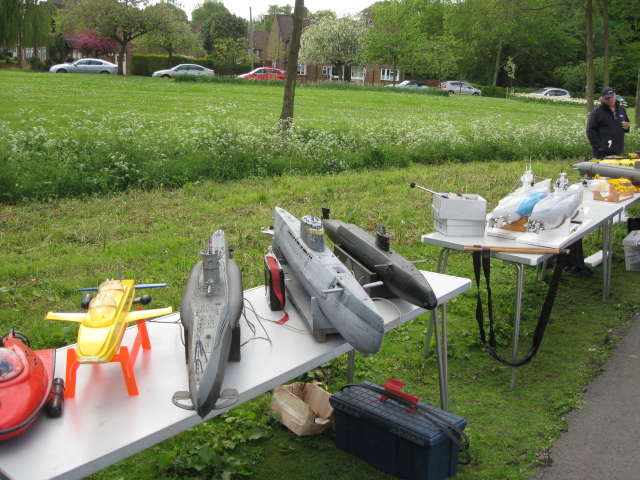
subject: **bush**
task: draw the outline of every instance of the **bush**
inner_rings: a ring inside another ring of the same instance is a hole
[[[32,70],[40,72],[43,72],[48,71],[48,67],[46,63],[45,62],[40,60],[39,58],[34,56],[27,59],[27,61],[30,65]]]
[[[168,55],[143,55],[133,54],[133,70],[131,74],[141,76],[151,76],[153,72],[160,70],[171,68],[174,66],[187,63],[200,65],[215,71],[216,75],[235,75],[246,72],[250,70],[250,64],[240,64],[221,62],[206,58],[193,58],[176,55],[172,56],[172,65],[169,66]]]

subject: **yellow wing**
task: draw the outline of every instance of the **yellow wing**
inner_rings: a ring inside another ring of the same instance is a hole
[[[172,307],[166,307],[166,308],[143,310],[138,310],[132,311],[127,314],[126,320],[127,324],[129,322],[151,318],[169,314],[173,312]]]
[[[86,312],[49,312],[45,318],[47,319],[73,322],[82,323],[82,322],[86,316]]]

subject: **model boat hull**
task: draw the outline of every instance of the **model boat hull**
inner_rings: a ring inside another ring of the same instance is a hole
[[[490,227],[501,227],[515,222],[526,216],[530,216],[536,204],[546,197],[550,194],[550,179],[546,179],[531,186],[525,186],[521,187],[511,194],[501,200],[491,214]]]
[[[575,216],[582,201],[583,195],[583,188],[581,184],[573,184],[566,191],[556,192],[552,195],[545,198],[536,204],[529,218],[529,223],[528,230],[533,231],[550,230],[558,227]]]
[[[242,279],[239,267],[230,257],[224,231],[219,230],[213,233],[208,251],[202,253],[203,259],[192,268],[183,296],[180,311],[181,320],[186,332],[186,358],[188,366],[189,384],[189,391],[192,404],[197,413],[203,418],[215,407],[220,397],[228,359],[240,361],[239,342],[239,321],[243,306],[243,292]]]
[[[48,406],[49,416],[59,416],[61,412],[62,392],[63,384],[61,379],[56,379],[56,383],[60,385],[59,393],[54,395],[53,380],[53,375],[55,360],[55,349],[33,351],[11,333],[4,337],[0,346],[0,440],[5,440],[23,434],[36,418],[43,407]]]
[[[334,243],[341,246],[346,252],[371,271],[376,273],[387,288],[395,295],[421,308],[432,310],[437,307],[437,297],[423,274],[411,263],[392,249],[377,244],[376,239],[356,225],[332,219],[323,219],[323,223],[326,233]]]
[[[277,206],[274,210],[274,232],[277,245],[287,262],[295,272],[302,285],[309,295],[316,298],[321,311],[346,341],[363,354],[368,355],[374,354],[380,349],[384,335],[384,327],[382,318],[375,305],[355,278],[336,256],[322,243],[322,247],[316,250],[303,240],[301,233],[301,221]],[[315,236],[323,235],[316,232],[308,235]]]

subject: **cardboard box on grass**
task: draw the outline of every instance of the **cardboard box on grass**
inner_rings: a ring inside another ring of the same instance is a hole
[[[333,425],[331,420],[334,410],[329,401],[331,394],[320,387],[318,383],[309,383],[297,382],[292,384],[279,386],[275,388],[271,406],[272,410],[280,415],[283,424],[298,436],[304,436],[320,434],[330,430]]]

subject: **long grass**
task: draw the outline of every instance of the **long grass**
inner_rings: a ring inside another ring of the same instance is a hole
[[[278,176],[291,173],[310,174],[331,174],[350,170],[375,169],[454,162],[520,160],[547,158],[575,158],[589,153],[584,134],[585,110],[569,105],[539,105],[493,98],[386,93],[384,89],[344,89],[301,88],[297,90],[294,127],[283,136],[278,124],[283,94],[282,86],[256,83],[223,83],[179,82],[158,78],[40,74],[2,70],[0,76],[2,111],[0,118],[0,202],[11,204],[34,200],[49,201],[58,198],[81,198],[132,189],[176,188],[207,179],[221,181]],[[640,145],[637,134],[627,135],[630,150]]]

